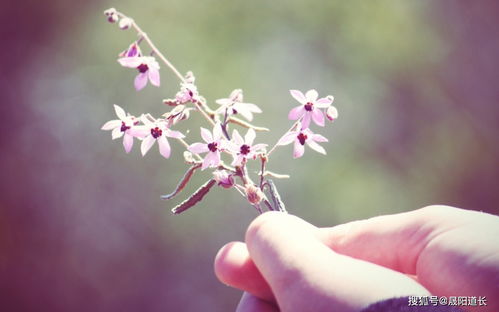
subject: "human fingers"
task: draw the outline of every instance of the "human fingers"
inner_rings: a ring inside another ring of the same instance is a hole
[[[272,292],[269,286],[251,259],[245,244],[241,242],[231,242],[222,247],[217,254],[215,258],[214,267],[215,273],[219,280],[223,283],[250,293],[262,299],[269,301],[274,301]]]
[[[279,312],[279,309],[275,305],[268,302],[250,294],[251,293],[244,292],[242,297],[236,309],[236,312]]]
[[[317,236],[317,228],[298,218],[284,213],[270,212],[260,216],[251,223],[246,234],[246,242],[249,253],[256,266],[270,286],[274,294],[279,307],[284,311],[328,311],[336,309],[340,311],[357,311],[374,302],[387,298],[411,295],[428,295],[427,291],[417,283],[403,274],[384,268],[380,266],[336,253],[320,241]]]
[[[495,297],[499,291],[499,247],[493,237],[499,237],[499,217],[483,213],[442,206],[430,206],[415,211],[353,222],[335,227],[318,230],[322,241],[337,252],[384,266],[404,273],[416,275],[419,282],[434,294],[447,296],[456,295]],[[493,310],[489,305],[488,309]]]

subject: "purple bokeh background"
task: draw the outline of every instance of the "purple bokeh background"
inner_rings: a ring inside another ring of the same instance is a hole
[[[175,223],[144,199],[162,194],[164,185],[151,188],[151,175],[141,174],[144,167],[134,166],[140,160],[118,153],[109,155],[109,137],[96,130],[113,112],[94,109],[105,104],[91,102],[99,95],[108,106],[120,95],[102,95],[102,86],[87,78],[108,71],[100,65],[110,65],[111,60],[93,60],[85,53],[90,40],[97,40],[85,34],[86,28],[106,7],[96,2],[27,1],[0,4],[3,71],[0,75],[0,113],[3,117],[0,152],[0,311],[195,311],[218,311],[234,309],[240,293],[218,283],[212,271],[212,260],[219,246],[232,239],[242,239],[245,227],[251,220],[254,212],[234,212],[220,203],[222,217],[226,212],[241,220],[239,224],[230,223],[207,210],[208,225],[185,217]],[[400,175],[411,175],[415,184],[439,185],[438,190],[426,198],[457,206],[499,214],[499,87],[498,55],[499,3],[495,1],[440,1],[428,4],[432,9],[425,11],[435,30],[450,43],[443,60],[414,70],[410,63],[385,73],[380,78],[386,86],[382,94],[384,122],[375,139],[366,144],[360,139],[362,157]],[[111,83],[110,89],[117,90],[121,85]],[[158,171],[156,175],[168,175],[170,171]],[[319,220],[321,215],[309,215],[312,220]],[[58,107],[57,98],[67,99]],[[338,212],[337,222],[344,221]],[[109,27],[103,23],[93,27]],[[81,67],[89,68],[82,74]],[[458,116],[449,120],[448,115]]]

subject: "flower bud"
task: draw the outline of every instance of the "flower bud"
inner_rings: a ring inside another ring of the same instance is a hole
[[[230,188],[234,186],[234,180],[232,176],[227,173],[227,171],[223,170],[217,170],[213,172],[213,174],[214,178],[218,185],[224,188]]]
[[[338,118],[338,113],[337,109],[333,106],[329,106],[326,111],[326,117],[331,121],[333,121]]]
[[[195,77],[192,71],[190,71],[185,75],[185,79],[186,83],[193,84],[194,84],[195,80]]]
[[[248,201],[252,204],[256,204],[260,203],[263,198],[263,194],[261,190],[257,187],[255,185],[249,184],[248,186],[247,184],[245,191]]]
[[[230,97],[234,102],[242,102],[243,100],[243,91],[240,89],[236,89],[232,91]]]
[[[182,112],[180,115],[180,120],[187,120],[190,116],[190,111],[193,110],[188,108],[183,111]]]
[[[125,17],[121,19],[119,23],[119,28],[123,30],[129,29],[132,25],[132,20],[130,18],[126,17]]]
[[[108,17],[108,22],[113,23],[117,22],[119,20],[119,16],[117,14],[113,14],[109,16]]]
[[[194,163],[195,161],[192,153],[188,151],[184,151],[183,155],[184,157],[185,162],[188,163]]]
[[[109,16],[117,14],[117,12],[115,8],[110,8],[106,10],[105,9],[104,14],[105,16],[109,17]]]

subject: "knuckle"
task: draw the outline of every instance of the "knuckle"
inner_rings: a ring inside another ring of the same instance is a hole
[[[266,212],[258,217],[250,223],[246,232],[245,239],[247,243],[250,243],[259,237],[265,235],[273,229],[277,221],[281,219],[284,214],[281,212]]]

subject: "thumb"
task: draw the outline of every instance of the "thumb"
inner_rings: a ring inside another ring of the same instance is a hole
[[[246,244],[251,257],[259,270],[272,289],[279,307],[284,311],[312,311],[336,309],[342,311],[357,311],[374,302],[387,298],[411,295],[427,295],[428,293],[423,287],[405,275],[377,265],[338,254],[322,243],[318,238],[319,230],[312,225],[294,216],[278,212],[269,212],[260,216],[251,223],[246,234]]]

